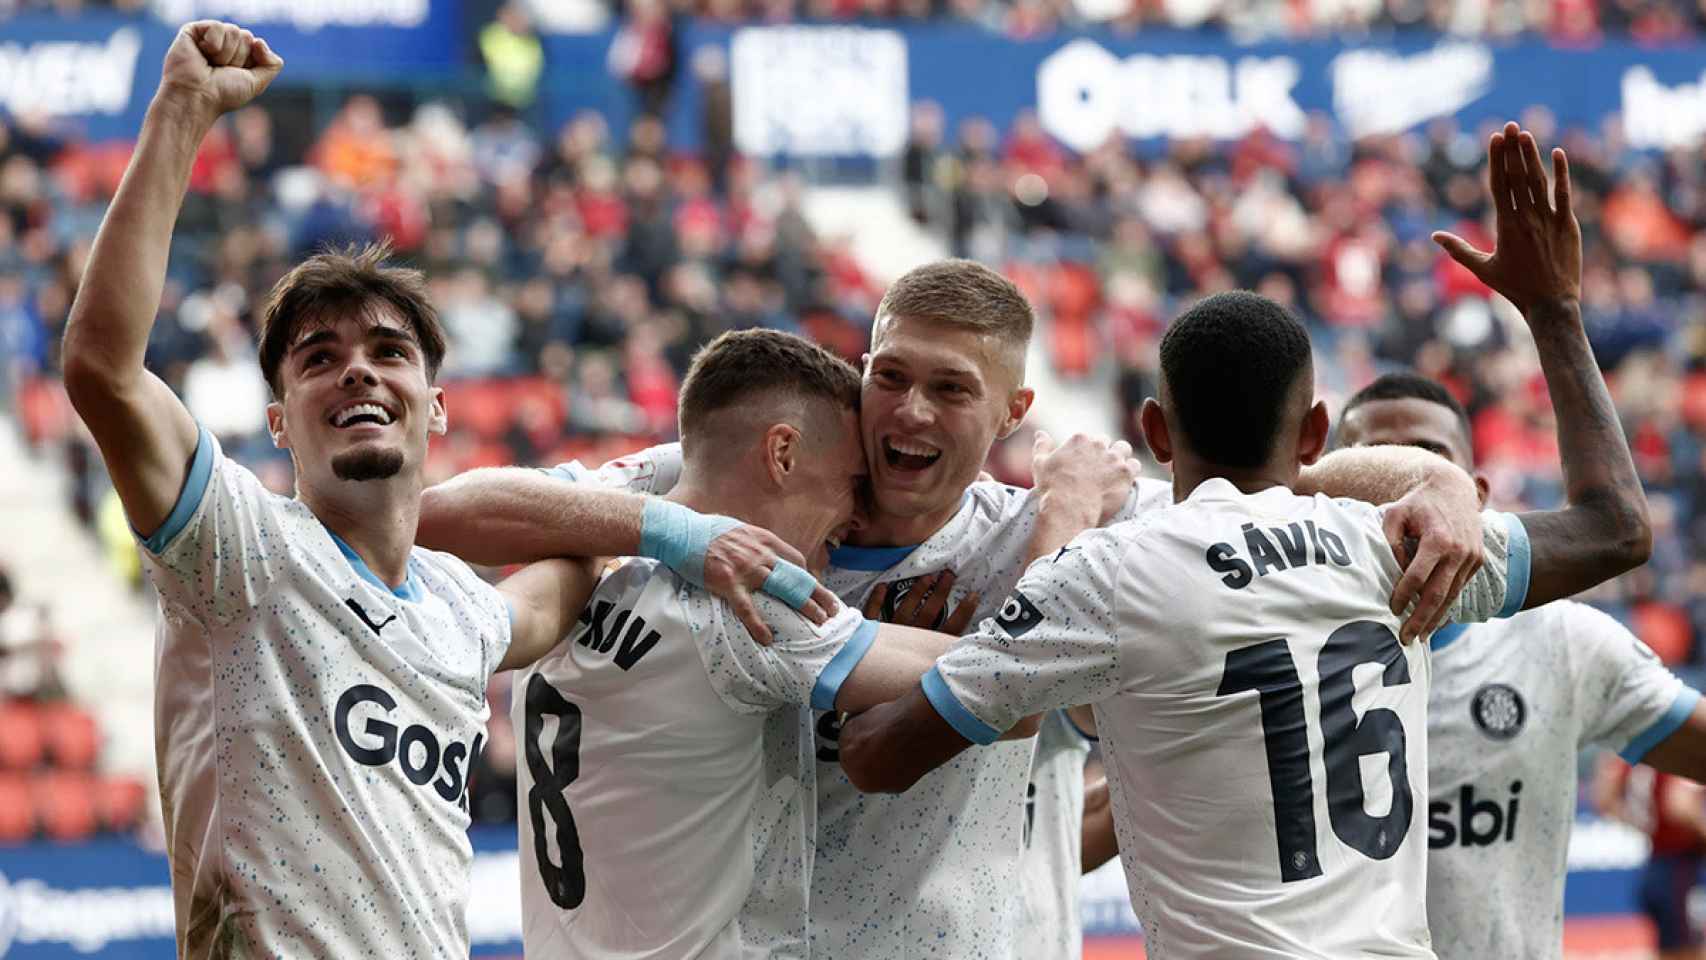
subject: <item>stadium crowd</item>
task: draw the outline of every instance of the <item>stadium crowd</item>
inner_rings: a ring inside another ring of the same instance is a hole
[[[454,429],[434,454],[437,478],[477,465],[602,459],[672,436],[678,382],[694,349],[725,329],[757,325],[803,332],[855,359],[882,289],[841,238],[816,236],[801,210],[801,183],[747,159],[711,160],[673,150],[661,122],[645,117],[619,131],[589,113],[554,131],[538,131],[503,109],[472,125],[444,104],[395,105],[355,95],[326,127],[303,134],[274,107],[251,107],[222,123],[199,156],[173,248],[172,275],[149,358],[230,453],[255,466],[274,489],[289,489],[289,464],[261,429],[268,390],[253,359],[254,314],[262,295],[289,265],[325,244],[389,236],[401,256],[425,268],[452,340],[445,372]],[[1248,286],[1293,307],[1318,338],[1322,394],[1339,401],[1386,368],[1411,365],[1450,384],[1473,414],[1477,454],[1503,508],[1552,505],[1562,494],[1545,387],[1520,323],[1428,240],[1441,227],[1488,246],[1485,189],[1476,176],[1486,133],[1442,121],[1416,134],[1346,143],[1323,118],[1294,146],[1261,133],[1230,143],[1182,141],[1155,155],[1113,143],[1080,157],[1055,144],[1030,117],[1003,131],[975,119],[949,131],[932,104],[919,103],[903,165],[904,202],[957,253],[1003,265],[1044,315],[1045,352],[1063,377],[1115,376],[1127,434],[1136,443],[1135,406],[1155,388],[1157,340],[1169,317],[1200,295]],[[1706,175],[1697,153],[1658,156],[1626,150],[1616,131],[1553,130],[1547,116],[1529,115],[1524,124],[1570,151],[1586,248],[1585,313],[1647,485],[1657,536],[1651,564],[1592,594],[1672,663],[1693,663],[1706,611],[1706,466]],[[80,142],[35,122],[0,123],[0,379],[37,445],[62,445],[74,469],[73,506],[92,526],[117,515],[94,452],[53,397],[59,335],[98,221],[128,158],[130,144]],[[513,816],[513,791],[485,777],[490,817]],[[1023,483],[1026,457],[996,455],[996,475]],[[486,757],[514,757],[495,740]],[[109,541],[130,550],[122,525]]]
[[[1678,43],[1706,33],[1706,4],[1696,0],[625,0],[512,0],[541,21],[579,30],[621,21],[654,44],[668,45],[672,18],[691,16],[729,23],[876,20],[956,20],[1015,37],[1034,37],[1058,29],[1104,23],[1124,32],[1158,28],[1230,30],[1249,35],[1304,37],[1425,29],[1460,35],[1503,37],[1531,34],[1566,43],[1591,43],[1603,37],[1629,37],[1643,43]],[[43,10],[73,14],[86,9],[162,10],[170,20],[183,12],[180,0],[0,0],[0,17],[19,11]],[[467,19],[472,26],[487,22],[501,4],[493,0],[471,3]]]

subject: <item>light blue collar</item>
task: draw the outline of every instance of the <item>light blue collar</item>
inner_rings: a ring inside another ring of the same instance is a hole
[[[877,572],[889,570],[902,562],[922,544],[880,547],[872,546],[843,545],[830,551],[830,562],[832,567],[847,570]],[[962,496],[959,508],[948,523],[952,523],[970,504],[972,496],[969,487]]]
[[[328,527],[326,531],[357,574],[362,578],[378,588],[410,602],[421,602],[425,595],[415,574],[411,560],[406,580],[401,586],[391,587],[375,574],[357,552]]]

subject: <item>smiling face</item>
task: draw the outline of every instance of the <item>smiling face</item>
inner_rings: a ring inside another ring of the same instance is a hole
[[[297,472],[299,489],[331,491],[340,483],[385,480],[395,477],[418,478],[424,462],[429,434],[445,432],[446,420],[442,391],[430,384],[427,362],[418,339],[396,311],[382,303],[357,313],[301,325],[290,341],[276,375],[282,398],[268,406],[269,426],[277,445],[290,450]]]
[[[1013,432],[1028,408],[1032,392],[1018,384],[1022,359],[1015,361],[1013,348],[994,335],[946,324],[881,315],[873,332],[872,351],[865,359],[860,427],[870,466],[875,521],[889,526],[894,520],[916,521],[910,534],[927,536],[953,515],[967,487],[976,480],[996,439]]]

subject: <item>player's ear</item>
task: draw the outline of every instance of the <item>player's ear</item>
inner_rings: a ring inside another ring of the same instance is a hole
[[[784,486],[788,476],[800,466],[799,460],[802,453],[802,436],[796,427],[786,423],[778,423],[771,426],[764,434],[764,451],[765,467],[773,483],[778,486]]]
[[[997,434],[997,439],[1004,439],[1012,434],[1022,423],[1035,398],[1035,391],[1031,388],[1022,386],[1015,389],[1008,398],[1004,420]]]
[[[289,449],[290,445],[284,422],[284,408],[281,402],[273,401],[266,406],[266,415],[269,434],[276,448],[283,449]]]
[[[1480,506],[1485,509],[1488,499],[1490,491],[1490,483],[1485,475],[1478,472],[1473,474],[1473,478],[1476,486]]]
[[[428,429],[429,434],[443,435],[447,433],[448,424],[446,400],[444,390],[433,386],[430,390],[431,402]]]
[[[1314,464],[1325,451],[1330,431],[1330,418],[1324,401],[1317,401],[1306,413],[1299,433],[1298,452],[1299,461],[1304,465]]]
[[[1172,443],[1163,410],[1155,398],[1146,398],[1141,408],[1139,416],[1141,428],[1146,442],[1152,455],[1158,463],[1166,464],[1173,460]]]

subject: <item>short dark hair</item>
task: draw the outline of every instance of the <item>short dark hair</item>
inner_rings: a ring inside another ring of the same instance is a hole
[[[1387,400],[1416,399],[1434,403],[1445,407],[1455,415],[1467,441],[1474,436],[1467,411],[1454,395],[1443,385],[1412,371],[1401,371],[1382,375],[1350,397],[1340,414],[1341,420],[1356,408],[1367,402]]]
[[[1028,346],[1032,333],[1034,315],[1031,305],[1014,283],[991,268],[967,259],[944,259],[920,266],[904,274],[888,288],[877,309],[877,317],[905,318],[953,326],[991,335],[1021,348]]]
[[[1192,449],[1210,462],[1224,467],[1251,468],[1265,464],[1272,454],[1275,438],[1292,390],[1301,377],[1312,376],[1312,353],[1309,337],[1301,322],[1276,302],[1245,290],[1211,295],[1195,304],[1171,324],[1160,343],[1161,370],[1171,399],[1172,412]]]
[[[386,304],[395,310],[417,339],[425,360],[429,382],[435,380],[446,351],[446,339],[438,314],[429,297],[422,272],[386,263],[392,252],[388,242],[323,251],[300,264],[278,281],[268,296],[261,315],[259,359],[264,376],[275,397],[283,397],[281,369],[284,358],[304,327],[331,322],[338,315]]]
[[[761,395],[785,395],[827,402],[841,409],[858,410],[862,378],[855,367],[823,347],[801,337],[772,330],[757,328],[725,332],[697,351],[681,386],[678,404],[679,429],[685,452],[696,443],[695,439],[712,415]]]

